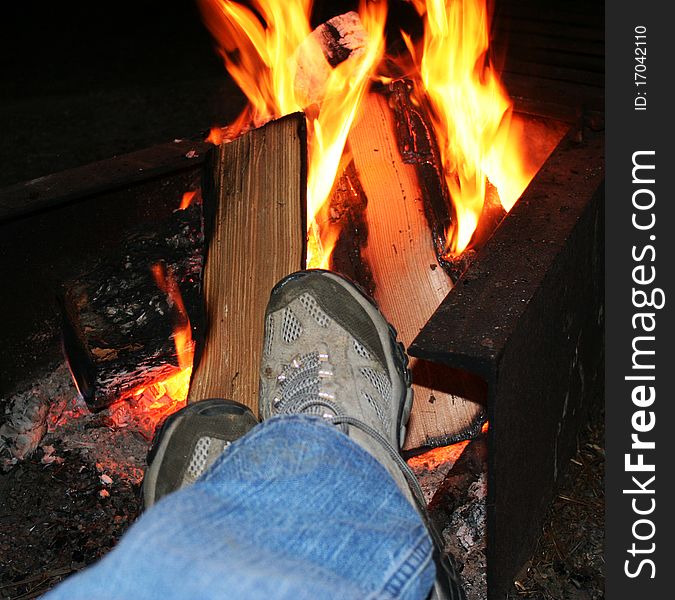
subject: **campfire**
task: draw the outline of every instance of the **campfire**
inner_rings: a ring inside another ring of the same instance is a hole
[[[311,2],[259,0],[250,8],[233,1],[202,0],[199,7],[230,73],[250,102],[232,125],[212,129],[209,140],[220,145],[218,156],[207,165],[207,185],[190,210],[195,190],[184,193],[179,214],[195,215],[203,199],[209,249],[202,282],[200,248],[202,225],[189,225],[188,216],[174,218],[158,236],[168,250],[170,240],[184,238],[189,249],[174,260],[168,272],[162,262],[152,265],[157,310],[171,313],[173,344],[167,344],[164,329],[137,307],[140,294],[148,293],[148,277],[102,270],[67,287],[65,295],[65,349],[78,389],[93,409],[110,407],[113,423],[143,423],[147,435],[162,417],[190,401],[213,396],[231,397],[256,409],[257,375],[265,299],[274,283],[284,275],[305,266],[331,269],[351,277],[371,293],[408,347],[564,134],[564,124],[533,120],[516,114],[489,56],[489,14],[483,0],[412,2],[424,32],[417,38],[402,28],[393,41],[385,39],[387,3],[361,2],[357,11],[340,14],[311,30]],[[445,444],[474,436],[486,420],[484,382],[470,374],[413,357],[415,400],[406,449]],[[180,293],[181,285],[196,296],[202,283],[207,313],[203,343],[198,349],[199,363],[192,375],[193,333]],[[146,255],[147,235],[129,240],[126,256]],[[120,328],[133,343],[117,341]],[[120,299],[119,288],[134,290]]]
[[[138,433],[147,442],[162,419],[188,403],[210,397],[233,398],[257,410],[258,370],[265,304],[272,286],[284,275],[304,267],[330,269],[356,281],[372,295],[411,353],[415,398],[404,448],[419,476],[429,476],[428,501],[442,482],[459,481],[453,491],[469,522],[479,523],[475,532],[475,598],[485,597],[487,569],[493,568],[493,593],[512,577],[517,557],[504,563],[496,540],[485,568],[486,538],[501,540],[504,519],[498,521],[495,500],[514,465],[495,474],[487,449],[521,448],[525,441],[506,441],[503,413],[494,408],[505,386],[500,360],[511,357],[509,319],[522,308],[504,307],[506,325],[488,323],[476,328],[479,349],[457,347],[440,312],[465,302],[476,287],[474,312],[481,310],[488,282],[470,285],[472,268],[508,288],[508,265],[496,276],[485,257],[494,236],[543,165],[556,169],[557,148],[570,138],[570,123],[518,112],[503,85],[490,48],[491,15],[484,0],[410,0],[406,4],[411,22],[391,22],[387,2],[362,0],[357,10],[336,15],[312,28],[312,0],[253,0],[247,4],[226,0],[198,0],[203,19],[228,70],[249,101],[234,122],[212,128],[207,139],[211,149],[201,165],[201,182],[195,176],[180,192],[180,202],[151,229],[124,231],[118,253],[95,268],[63,281],[60,291],[64,351],[80,400],[65,398],[38,415],[47,424],[22,430],[16,424],[14,463],[36,449],[46,430],[57,431],[93,414],[112,430]],[[568,239],[575,223],[561,218],[560,236]],[[574,152],[569,164],[577,170],[586,158]],[[113,472],[119,465],[115,456],[100,472]],[[34,410],[29,397],[18,411],[25,415]],[[556,447],[552,461],[557,465],[566,450]],[[182,155],[191,161],[203,151],[191,149]],[[528,192],[525,203],[534,205],[539,192]],[[449,547],[462,548],[463,540],[449,540]],[[531,240],[531,229],[515,234]]]
[[[261,135],[255,129],[274,119],[300,111],[306,116],[307,178],[298,191],[294,180],[277,184],[289,197],[286,211],[298,210],[292,199],[306,190],[306,210],[291,220],[307,222],[306,234],[288,228],[274,233],[282,242],[256,255],[257,248],[229,248],[229,259],[245,262],[260,284],[251,296],[262,295],[279,277],[302,266],[302,257],[290,254],[264,282],[266,254],[284,254],[292,242],[306,246],[306,266],[332,269],[352,277],[372,294],[407,347],[452,287],[452,283],[515,201],[563,134],[565,129],[533,123],[515,114],[489,58],[489,15],[483,1],[450,2],[438,0],[412,3],[425,31],[418,40],[402,29],[397,44],[385,41],[386,3],[360,3],[358,11],[339,15],[310,31],[311,2],[257,1],[252,10],[236,2],[203,0],[199,5],[230,73],[249,99],[249,104],[234,125],[212,131],[210,139],[223,142],[247,133],[252,139]],[[485,418],[483,385],[467,376],[413,358],[416,399],[408,442],[408,448],[462,439],[476,432]],[[243,364],[213,363],[209,346],[232,332],[227,330],[211,336],[205,348],[208,371],[224,382],[237,378],[238,386],[202,386],[198,368],[194,388],[229,395],[249,403],[255,396],[257,354]],[[238,310],[249,323],[262,322],[262,303],[248,313],[253,298],[239,299]],[[292,154],[297,143],[292,132],[268,153]],[[259,178],[279,177],[284,167],[271,165],[255,174]],[[206,302],[214,306],[225,301],[219,291]],[[540,140],[534,152],[527,135]],[[286,213],[277,221],[285,226],[290,218]],[[226,302],[231,311],[237,298]],[[209,321],[221,322],[214,313]]]

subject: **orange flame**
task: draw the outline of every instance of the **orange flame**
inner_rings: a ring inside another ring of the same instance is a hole
[[[178,317],[173,336],[176,349],[179,368],[183,371],[191,370],[194,356],[194,343],[192,338],[190,321],[182,299],[178,285],[171,273],[167,273],[162,263],[153,265],[152,269],[153,275],[158,286],[168,296],[170,305],[174,306]]]
[[[313,215],[307,252],[307,267],[328,268],[330,255],[337,239],[338,230],[321,227],[327,221],[328,199],[331,192],[348,135],[370,78],[384,51],[384,26],[386,19],[386,5],[382,3],[369,3],[362,1],[359,16],[367,35],[368,41],[364,52],[341,63],[331,71],[325,87],[324,98],[317,118],[310,121],[310,130],[308,172],[308,214]]]
[[[252,0],[251,4],[260,16],[233,0],[200,0],[200,6],[206,23],[217,42],[227,69],[251,102],[234,124],[229,127],[228,137],[250,125],[259,126],[271,119],[306,109],[308,120],[308,267],[327,267],[337,233],[328,228],[327,203],[340,163],[347,136],[370,77],[383,53],[386,4],[361,1],[359,12],[360,21],[367,35],[367,43],[334,68],[329,65],[318,42],[311,37],[310,18],[312,0]],[[307,76],[316,79],[309,91],[302,79]],[[211,142],[222,138],[222,133],[209,135]]]
[[[192,203],[194,199],[197,194],[197,191],[188,191],[183,194],[181,202],[179,206],[178,210],[184,210],[188,208]]]
[[[366,35],[362,46],[334,68],[329,65],[316,38],[311,35],[309,20],[313,0],[250,0],[251,9],[233,0],[199,0],[204,19],[216,40],[228,71],[249,99],[249,105],[227,130],[213,129],[208,139],[218,144],[251,127],[257,127],[274,118],[297,111],[305,111],[308,119],[308,267],[327,267],[332,249],[339,232],[331,228],[327,202],[339,168],[347,136],[370,78],[374,76],[383,54],[386,3],[361,0],[358,14]],[[432,108],[432,119],[453,204],[454,222],[446,234],[448,255],[458,254],[468,247],[482,211],[488,180],[497,188],[502,205],[508,212],[527,185],[538,168],[523,158],[522,124],[512,118],[512,105],[489,59],[489,17],[485,0],[409,0],[424,20],[424,38],[418,51],[407,34],[403,35]],[[406,58],[398,58],[399,70],[407,71]]]
[[[414,7],[424,19],[425,29],[422,56],[418,56],[409,38],[404,36],[420,72],[423,83],[435,113],[432,117],[456,217],[452,231],[446,232],[448,254],[459,254],[468,246],[479,219],[484,202],[487,180],[497,187],[503,207],[508,211],[522,193],[534,174],[526,167],[518,141],[520,132],[511,125],[511,102],[488,58],[489,34],[488,14],[484,0],[413,0]]]

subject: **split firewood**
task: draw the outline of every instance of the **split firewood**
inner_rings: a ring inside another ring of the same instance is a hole
[[[206,170],[207,184],[203,187],[205,213],[210,215],[207,225],[207,253],[203,287],[207,318],[206,336],[191,383],[188,402],[213,397],[223,397],[242,402],[257,413],[258,376],[264,330],[264,313],[271,290],[281,278],[301,268],[304,262],[306,193],[306,128],[304,115],[297,113],[269,123],[213,150]]]
[[[200,288],[203,259],[203,226],[201,205],[197,202],[183,210],[176,210],[171,217],[154,228],[130,233],[122,242],[118,256],[101,264],[94,270],[64,284],[62,297],[64,350],[78,389],[91,408],[101,409],[122,398],[137,387],[150,384],[174,372],[179,366],[173,335],[175,323],[185,318],[175,299],[160,288],[153,270],[160,269],[177,284],[188,313],[192,318],[193,334],[199,327]]]
[[[405,163],[398,151],[394,116],[386,97],[371,92],[364,99],[359,116],[349,135],[349,142],[358,176],[367,199],[366,221],[368,228],[368,242],[363,254],[371,269],[375,288],[375,297],[382,311],[398,330],[400,340],[408,346],[453,286],[451,279],[438,264],[425,212],[423,195],[415,165]],[[415,399],[405,448],[445,444],[477,432],[484,418],[484,385],[469,376],[427,361],[413,358],[410,363],[413,375]]]

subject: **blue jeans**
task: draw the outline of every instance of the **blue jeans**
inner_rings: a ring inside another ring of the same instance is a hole
[[[435,574],[430,538],[415,508],[410,505],[383,466],[339,430],[312,416],[283,416],[265,421],[231,446],[194,485],[168,495],[140,517],[111,552],[97,564],[63,582],[46,596],[49,600],[119,598],[196,599],[218,598],[251,599],[424,599],[430,591]]]

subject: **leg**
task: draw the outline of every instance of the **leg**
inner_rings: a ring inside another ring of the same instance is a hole
[[[299,415],[271,418],[232,445],[195,484],[168,496],[147,512],[120,542],[119,546],[94,567],[64,582],[46,597],[52,600],[101,597],[138,598],[331,598],[425,598],[433,582],[432,544],[421,518],[382,465],[341,432],[318,417]]]

